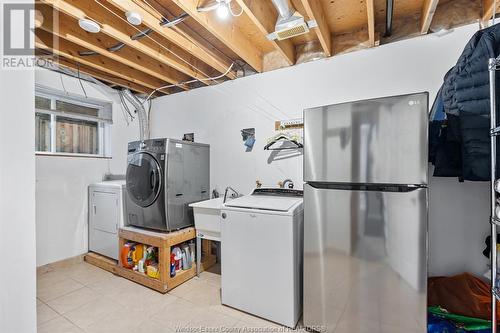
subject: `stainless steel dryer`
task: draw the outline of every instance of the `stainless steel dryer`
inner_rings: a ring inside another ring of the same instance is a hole
[[[128,148],[128,163],[126,175],[126,185],[128,194],[126,204],[127,225],[165,231],[177,230],[194,224],[192,210],[187,206],[191,203],[209,198],[209,145],[170,139],[153,139],[142,142],[138,141],[129,143]]]

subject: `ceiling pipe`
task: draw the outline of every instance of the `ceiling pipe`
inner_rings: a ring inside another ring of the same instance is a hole
[[[393,15],[394,4],[394,0],[387,0],[386,3],[386,26],[385,37],[389,37],[392,35]]]
[[[170,28],[182,22],[190,16],[186,13],[183,13],[178,16],[174,18],[171,20],[163,19],[160,23],[161,26],[165,27]]]
[[[182,14],[174,18],[170,21],[164,18],[159,24],[163,27],[170,28],[184,21],[188,16],[187,12]],[[148,28],[141,31],[131,36],[131,40],[138,40],[152,33],[154,29]],[[126,46],[124,43],[120,42],[106,49],[108,51],[113,53],[121,49]],[[100,54],[93,51],[79,51],[79,56],[92,56]]]
[[[277,10],[279,15],[278,22],[281,21],[289,19],[293,14],[294,14],[295,10],[289,0],[272,0],[272,2]]]

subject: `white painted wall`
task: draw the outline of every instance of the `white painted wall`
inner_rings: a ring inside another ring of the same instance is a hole
[[[445,73],[453,66],[466,43],[477,29],[477,24],[455,29],[452,33],[441,37],[429,35],[335,57],[239,79],[216,86],[202,88],[156,99],[153,104],[152,115],[152,136],[181,138],[183,133],[194,132],[196,141],[211,144],[211,185],[221,192],[228,184],[243,192],[251,191],[257,178],[267,184],[274,184],[285,178],[292,178],[300,188],[302,181],[302,157],[298,156],[277,161],[270,161],[270,153],[262,149],[268,137],[274,134],[274,120],[301,118],[303,108],[369,98],[425,91],[429,91],[431,104],[441,84]],[[460,184],[454,179],[431,179],[430,241],[430,274],[450,274],[465,270],[481,274],[485,269],[485,262],[482,258],[482,240],[488,231],[488,187],[484,184],[470,183]],[[257,141],[253,152],[246,153],[239,130],[255,126]]]
[[[36,155],[36,228],[37,250],[37,265],[39,266],[88,252],[87,188],[89,184],[100,181],[106,173],[119,174],[124,174],[126,169],[127,142],[137,139],[138,133],[137,120],[127,126],[118,103],[118,95],[108,89],[83,81],[84,86],[89,97],[113,102],[113,123],[111,131],[111,147],[112,159],[69,157]],[[63,83],[61,83],[61,74],[42,69],[37,69],[35,78],[36,84],[78,95],[84,96],[78,80],[62,74]]]
[[[32,70],[0,70],[0,101],[1,105],[0,132],[0,252],[4,254],[0,267],[0,332],[10,332],[27,333],[36,332],[36,312],[35,213],[35,187],[34,122],[33,112],[34,104],[34,74]],[[4,2],[14,3],[19,2],[26,3],[30,1],[0,0],[0,18]],[[3,23],[0,27],[0,55],[3,42]],[[13,32],[23,34],[22,30]]]

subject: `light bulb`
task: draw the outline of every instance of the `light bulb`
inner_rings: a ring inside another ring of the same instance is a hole
[[[221,19],[225,19],[228,17],[229,13],[229,9],[227,4],[225,1],[221,1],[219,4],[219,6],[216,11],[219,18]]]

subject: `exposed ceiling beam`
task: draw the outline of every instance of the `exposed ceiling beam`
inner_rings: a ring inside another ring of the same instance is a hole
[[[78,27],[75,21],[64,13],[58,13],[58,27],[54,29],[51,23],[52,21],[53,9],[46,5],[37,5],[36,8],[45,18],[40,28],[41,29],[54,34],[59,37],[72,42],[80,46],[84,49],[93,51],[150,75],[155,77],[163,81],[176,84],[179,82],[186,81],[190,78],[184,74],[177,71],[170,67],[166,66],[150,57],[137,52],[130,48],[125,47],[118,52],[112,52],[107,50],[111,45],[116,44],[116,41],[104,35],[87,33]],[[188,90],[187,86],[183,84],[182,89]]]
[[[54,54],[93,68],[119,78],[130,81],[139,85],[154,89],[165,85],[165,82],[164,82],[114,60],[105,57],[100,55],[89,57],[80,57],[78,53],[81,49],[75,44],[63,39],[58,39],[56,47],[53,44],[53,35],[41,29],[36,29],[36,35],[35,46],[40,49],[49,50],[54,53]],[[161,92],[169,93],[168,89],[165,89]]]
[[[194,43],[203,47],[215,57],[221,61],[226,69],[228,65],[235,63],[234,60],[230,57],[222,52],[208,41],[206,38],[201,36],[201,35],[186,24],[177,24],[172,27],[172,29]],[[164,6],[156,1],[151,1],[147,3],[143,0],[132,0],[135,4],[140,6],[154,16],[159,20],[169,15],[173,17],[177,17],[173,13],[169,12]],[[233,79],[237,78],[236,71],[231,70],[227,75],[228,78]],[[159,6],[162,10],[158,10]]]
[[[368,33],[369,37],[369,42],[370,46],[375,46],[376,42],[375,37],[375,25],[374,4],[374,0],[366,0],[367,10]]]
[[[274,31],[277,17],[277,13],[276,10],[270,1],[254,0],[235,0],[242,7],[244,11],[250,19],[257,27],[261,32],[265,36]],[[290,40],[281,40],[283,41],[274,40],[270,42],[278,52],[282,55],[289,65],[293,65],[296,60],[295,47]]]
[[[496,12],[495,5],[495,0],[483,0],[482,3],[483,10],[482,21],[488,21],[491,19],[492,19],[494,12]],[[498,9],[498,5],[500,5],[500,1],[497,1],[496,3]]]
[[[215,55],[206,47],[192,41],[171,28],[167,28],[160,26],[160,22],[158,17],[156,17],[135,3],[129,0],[105,0],[125,12],[129,11],[133,11],[138,13],[142,16],[143,24],[150,28],[163,37],[169,40],[212,67],[221,73],[225,73],[231,65],[231,62],[225,60]],[[234,79],[236,76],[234,72],[230,72],[229,77]]]
[[[142,40],[132,40],[127,32],[129,27],[127,23],[116,17],[110,12],[100,6],[98,2],[90,1],[66,0],[62,1],[56,0],[42,0],[43,3],[49,4],[54,8],[76,19],[89,18],[97,22],[101,25],[101,32],[131,47],[140,52],[144,53],[161,62],[193,78],[201,78],[206,79],[208,76],[197,71],[191,64],[196,62],[193,58],[184,56],[179,59],[172,51],[173,48],[176,54],[180,53],[177,46],[170,45],[166,46],[161,46],[153,42],[146,37]],[[200,68],[201,64],[196,64],[196,67]],[[207,81],[202,82],[206,84],[211,84]]]
[[[64,67],[68,68],[74,71],[79,71],[102,81],[118,86],[129,89],[133,91],[149,95],[153,90],[120,78],[114,77],[106,73],[101,72],[90,67],[85,66],[74,63],[63,58],[59,57],[57,60],[57,64]]]
[[[217,19],[214,12],[198,12],[197,7],[200,0],[171,0],[186,13],[187,13],[229,48],[243,59],[247,63],[257,71],[262,73],[263,69],[263,61],[262,52],[256,48],[249,38],[240,31],[237,25],[237,20],[235,19],[231,22],[223,22]]]
[[[317,22],[318,27],[313,29],[316,33],[320,43],[326,56],[328,57],[332,55],[332,41],[331,32],[327,21],[325,17],[325,13],[323,9],[319,0],[301,0],[303,6],[309,19]]]
[[[421,34],[426,34],[429,30],[432,20],[433,17],[437,7],[439,0],[424,0],[421,17],[420,30]]]

